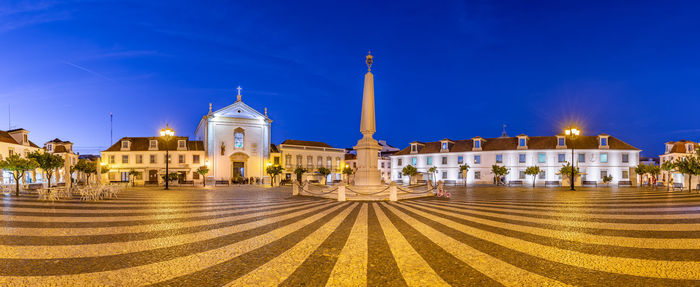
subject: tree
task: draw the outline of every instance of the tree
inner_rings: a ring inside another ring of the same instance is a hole
[[[428,172],[432,178],[434,185],[436,182],[436,176],[438,172],[437,167],[433,166],[428,169]]]
[[[537,174],[538,176],[542,170],[538,167],[540,166],[530,166],[529,168],[528,166],[524,172],[526,175],[530,175],[533,176],[533,189],[535,186]]]
[[[141,174],[141,172],[137,171],[136,171],[132,169],[128,172],[129,178],[132,184],[132,186],[135,186],[135,177]]]
[[[668,190],[670,189],[670,185],[669,183],[672,175],[671,172],[672,171],[675,169],[675,164],[671,161],[670,160],[662,163],[660,169],[666,172],[667,173],[667,177],[665,177],[665,183],[667,187],[667,191]]]
[[[48,187],[51,187],[51,179],[53,176],[55,170],[64,166],[65,161],[60,155],[56,155],[49,153],[44,153],[37,151],[35,151],[28,154],[27,158],[34,160],[39,168],[43,170],[46,177],[48,181]]]
[[[559,172],[562,176],[562,178],[566,177],[567,179],[576,181],[575,180],[576,176],[578,176],[580,173],[579,168],[577,167],[574,168],[574,177],[575,178],[571,179],[572,167],[570,163],[568,162],[564,165],[562,165],[562,167],[559,171]]]
[[[410,185],[411,181],[418,173],[417,169],[411,165],[406,165],[402,170],[402,174],[406,176],[409,176],[409,183]]]
[[[293,171],[293,172],[296,176],[297,181],[301,186],[302,178],[303,174],[309,171],[307,170],[309,169],[304,168],[300,166]]]
[[[700,175],[700,160],[695,156],[687,156],[681,160],[680,158],[675,160],[674,164],[679,172],[683,174],[688,176],[688,184],[689,192],[692,191],[692,175]]]
[[[271,186],[274,186],[274,180],[277,175],[281,174],[284,169],[279,165],[271,165],[266,168],[266,172],[271,178]]]
[[[0,161],[0,169],[4,169],[12,172],[13,176],[15,180],[16,188],[16,196],[19,196],[20,185],[20,181],[24,176],[26,171],[36,169],[38,166],[37,162],[33,159],[20,157],[18,154],[14,154],[9,156],[5,159]]]
[[[509,168],[508,170],[505,166],[493,165],[492,164],[492,168],[491,173],[494,174],[496,181],[496,185],[499,185],[500,183],[501,178],[509,174]]]
[[[206,186],[206,180],[205,175],[209,172],[209,168],[205,165],[201,166],[194,172],[202,176],[203,180],[203,185]]]
[[[613,179],[612,175],[607,175],[602,177],[602,180],[604,184],[609,184]]]
[[[94,161],[88,161],[84,159],[79,159],[75,166],[73,168],[79,172],[80,172],[86,175],[86,182],[89,183],[90,176],[97,173],[97,166],[98,162]],[[107,172],[110,168],[103,167],[102,173],[103,173]]]
[[[648,166],[642,163],[635,167],[635,173],[640,176],[640,187],[642,182],[643,176],[647,173],[648,169]]]
[[[349,183],[349,178],[353,173],[354,175],[354,170],[348,166],[346,166],[342,171],[342,173],[346,175],[346,183]]]
[[[651,175],[653,180],[652,181],[653,187],[655,190],[656,186],[656,183],[658,179],[658,175],[660,174],[661,170],[662,169],[658,166],[654,165],[649,165],[647,168],[647,172]]]
[[[322,176],[324,184],[328,183],[327,182],[327,177],[331,172],[331,170],[325,167],[319,167],[318,169],[317,167],[317,172]]]
[[[166,175],[161,176],[161,178],[165,181],[167,180],[171,182],[178,179],[179,178],[177,173],[176,172],[172,172],[167,175],[167,179],[166,176]]]
[[[467,175],[469,168],[470,168],[468,164],[463,164],[459,166],[459,170],[462,175],[462,176],[464,180],[464,184],[466,188],[467,177]]]

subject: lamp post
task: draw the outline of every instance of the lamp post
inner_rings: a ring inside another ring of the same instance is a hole
[[[570,179],[571,189],[569,190],[575,191],[574,183],[575,181],[575,177],[574,156],[574,141],[577,136],[580,135],[580,131],[576,128],[572,127],[565,130],[565,135],[571,139],[572,160],[571,165],[571,175]]]
[[[165,139],[166,158],[165,160],[166,164],[165,185],[165,190],[169,190],[169,141],[172,136],[174,136],[174,132],[166,123],[166,128],[161,130],[159,135]]]

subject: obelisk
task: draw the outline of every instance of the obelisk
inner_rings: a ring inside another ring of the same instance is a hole
[[[373,75],[371,72],[371,66],[373,62],[373,58],[371,54],[366,55],[366,63],[369,71],[365,74],[361,118],[361,126],[360,130],[363,136],[354,148],[357,152],[357,169],[355,173],[355,186],[377,186],[381,185],[381,176],[378,167],[378,154],[381,148],[377,141],[372,138],[376,130],[375,121],[374,86],[373,85]]]

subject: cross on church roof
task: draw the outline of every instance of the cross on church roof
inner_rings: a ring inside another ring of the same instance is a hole
[[[242,97],[241,92],[242,88],[239,86],[236,88],[238,93],[237,96],[237,101],[241,101],[241,95]]]

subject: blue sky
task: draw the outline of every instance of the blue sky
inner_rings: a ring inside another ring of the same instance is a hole
[[[74,142],[78,152],[95,153],[109,145],[109,113],[114,112],[114,136],[152,136],[168,122],[179,135],[191,135],[212,101],[215,110],[235,101],[236,86],[243,86],[243,101],[262,112],[266,106],[273,121],[273,142],[291,139],[324,141],[338,147],[352,147],[360,137],[359,126],[365,55],[369,49],[375,57],[373,69],[375,78],[378,138],[400,148],[415,140],[427,141],[499,136],[504,123],[509,135],[554,135],[570,122],[576,122],[588,136],[606,132],[644,150],[643,155],[659,155],[665,141],[683,139],[700,140],[700,36],[700,2],[694,1],[550,1],[312,1],[2,1],[0,5],[0,129],[7,129],[9,106],[12,126],[28,129],[33,140],[39,144],[56,137]]]

